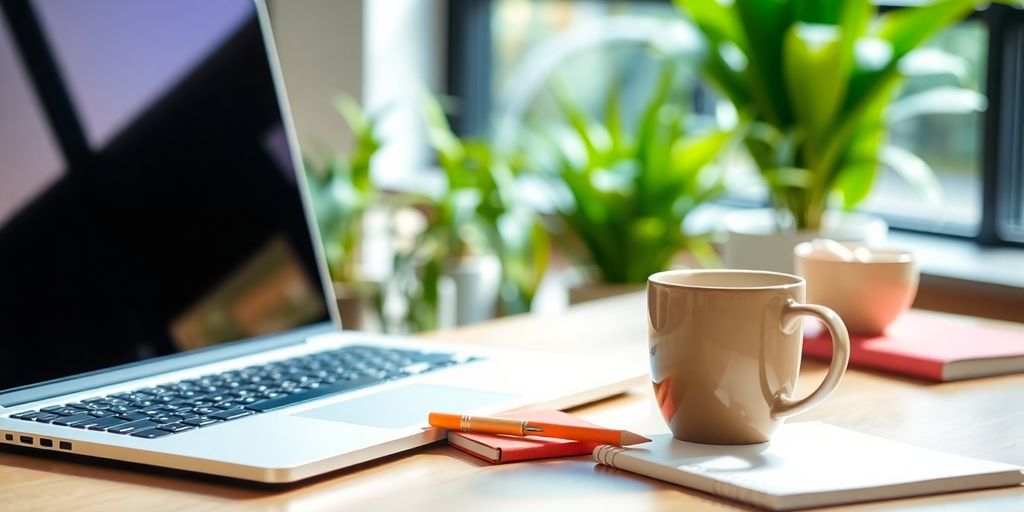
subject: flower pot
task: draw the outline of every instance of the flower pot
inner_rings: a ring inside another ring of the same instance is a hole
[[[484,321],[494,318],[499,297],[501,281],[501,262],[495,255],[465,257],[449,267],[438,283],[438,327],[445,328]]]
[[[779,228],[776,211],[771,209],[756,209],[729,213],[724,220],[724,227],[727,235],[723,258],[725,267],[730,268],[774,271],[794,274],[794,248],[797,244],[817,238],[828,238],[839,241],[878,245],[884,243],[888,232],[888,224],[880,217],[854,212],[827,212],[822,220],[822,228],[818,230],[784,230]]]

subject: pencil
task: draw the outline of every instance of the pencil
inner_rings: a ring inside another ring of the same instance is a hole
[[[559,424],[515,419],[465,415],[435,412],[430,412],[428,422],[431,426],[459,431],[522,436],[536,436],[594,442],[619,446],[627,446],[649,442],[651,440],[630,431]]]

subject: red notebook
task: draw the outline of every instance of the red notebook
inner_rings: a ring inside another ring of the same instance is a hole
[[[919,377],[935,381],[948,381],[1019,372],[1024,372],[1024,332],[985,327],[950,320],[912,310],[903,315],[882,336],[858,336],[851,333],[851,366],[859,366]],[[805,326],[804,353],[813,358],[830,360],[832,352],[830,337],[819,324]]]
[[[500,463],[565,456],[590,455],[599,443],[529,436],[523,437],[463,432],[451,430],[448,433],[448,442],[455,448],[492,463]],[[507,414],[498,416],[582,426],[597,426],[566,413],[552,410],[540,410]]]

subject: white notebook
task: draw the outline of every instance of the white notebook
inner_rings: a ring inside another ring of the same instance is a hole
[[[652,436],[653,442],[627,448],[603,446],[596,448],[593,455],[599,463],[698,490],[774,510],[785,510],[986,488],[1020,485],[1024,480],[1021,467],[943,453],[871,436],[819,422],[803,422],[784,425],[775,433],[771,442],[756,445],[728,446],[705,445],[674,440],[670,434]]]

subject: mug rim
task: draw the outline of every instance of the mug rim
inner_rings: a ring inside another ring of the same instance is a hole
[[[787,290],[800,287],[805,285],[805,279],[797,275],[779,272],[758,270],[732,269],[679,269],[658,272],[648,277],[648,284],[674,288],[708,290],[734,291]],[[703,275],[701,274],[740,275],[752,275],[769,276],[786,279],[790,282],[767,285],[735,286],[721,286],[679,283],[664,280],[666,277],[674,275]]]
[[[794,245],[794,256],[799,259],[817,262],[843,264],[870,265],[878,266],[889,265],[903,265],[915,263],[914,251],[897,247],[873,247],[866,244],[838,242],[848,248],[853,249],[863,247],[869,251],[875,259],[868,261],[853,260],[849,261],[828,256],[817,249],[811,240]]]

